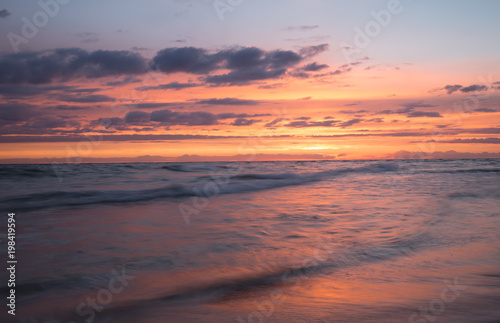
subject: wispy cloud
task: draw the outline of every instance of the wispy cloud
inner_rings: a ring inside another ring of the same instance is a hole
[[[454,84],[456,85],[447,85],[442,88],[435,89],[428,92],[446,91],[448,95],[458,92],[464,93],[477,92],[485,91],[489,89],[489,87],[485,85],[473,84],[474,85],[465,86],[458,84]]]
[[[262,102],[254,100],[249,100],[233,98],[213,98],[211,99],[200,100],[196,103],[200,104],[215,105],[258,105]]]
[[[396,114],[405,115],[409,118],[417,118],[421,117],[434,118],[440,118],[442,117],[439,112],[431,111],[415,111],[416,108],[426,108],[437,107],[436,105],[424,103],[424,101],[417,101],[413,102],[410,102],[400,105],[404,107],[403,109],[391,110],[391,109],[379,111],[374,114],[379,115],[387,115]]]
[[[139,91],[158,90],[167,90],[171,89],[176,90],[181,90],[181,89],[197,87],[201,86],[204,84],[196,83],[187,83],[171,82],[169,83],[152,86],[145,86],[134,88]]]
[[[96,32],[80,32],[82,33],[77,33],[76,35],[82,43],[94,43],[98,41],[99,41],[99,34]]]
[[[11,15],[11,13],[6,9],[2,9],[4,10],[0,10],[0,18],[5,18]]]
[[[109,102],[114,102],[115,100],[116,99],[106,95],[94,95],[80,96],[64,95],[60,95],[56,97],[62,101],[68,102],[81,103],[90,103]]]
[[[290,26],[285,29],[288,31],[311,31],[315,29],[319,28],[319,25],[303,25],[299,26]]]
[[[260,122],[261,120],[250,119],[242,118],[238,118],[232,123],[231,124],[231,125],[236,126],[249,126],[257,122]]]

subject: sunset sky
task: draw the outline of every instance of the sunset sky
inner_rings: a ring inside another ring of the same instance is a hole
[[[354,159],[435,157],[439,158],[500,157],[500,44],[498,40],[500,1],[426,0],[361,0],[357,1],[323,0],[227,0],[117,1],[44,0],[39,1],[0,1],[0,161],[7,162],[90,161],[119,161],[293,159]]]

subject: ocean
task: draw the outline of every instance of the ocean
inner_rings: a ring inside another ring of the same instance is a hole
[[[7,254],[7,213],[15,213],[16,271],[16,316],[8,315],[6,305],[0,315],[1,322],[383,322],[500,322],[500,159],[470,160],[291,161],[255,162],[159,163],[16,165],[0,165],[0,208],[5,215],[1,225],[2,258]],[[9,296],[9,272],[3,269],[0,283],[2,295]]]

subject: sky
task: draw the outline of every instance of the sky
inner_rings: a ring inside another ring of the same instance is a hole
[[[167,1],[57,0],[23,1],[1,0],[0,8],[0,163],[52,162],[266,160],[299,159],[461,158],[500,157],[500,45],[498,41],[500,2],[493,0],[470,1],[458,0],[367,0],[351,1],[329,0],[174,0]]]

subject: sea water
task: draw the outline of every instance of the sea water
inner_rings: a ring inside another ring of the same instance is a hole
[[[16,213],[16,315],[14,321],[5,308],[0,315],[2,322],[167,322],[500,322],[500,159],[478,159],[469,160],[319,161],[164,163],[33,165],[0,165],[0,208],[4,214]],[[7,219],[1,225],[3,255],[7,254]],[[4,296],[8,293],[8,272],[3,269],[0,284]]]

